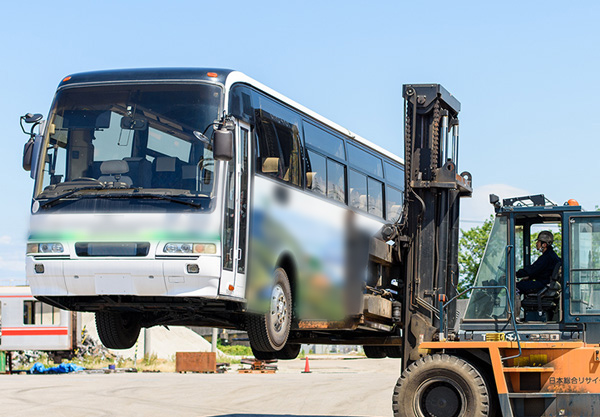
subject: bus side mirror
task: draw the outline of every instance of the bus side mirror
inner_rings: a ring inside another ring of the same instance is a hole
[[[29,139],[24,146],[22,166],[25,171],[31,171],[32,163],[34,156],[34,147],[36,139],[36,136],[33,131],[35,127],[42,123],[43,115],[39,114],[34,114],[28,113],[20,117],[20,125],[22,129],[25,134],[29,135]],[[30,132],[26,131],[22,123],[32,124]]]
[[[35,142],[34,137],[30,137],[30,138],[26,143],[24,146],[23,153],[23,158],[22,165],[24,170],[27,171],[31,171],[32,159],[33,154],[34,142]]]
[[[216,160],[225,161],[229,161],[233,159],[233,138],[234,140],[233,132],[224,128],[220,128],[214,132],[213,153],[213,158]]]

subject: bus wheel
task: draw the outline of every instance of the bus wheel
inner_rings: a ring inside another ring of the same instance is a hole
[[[96,326],[100,340],[105,347],[112,349],[127,349],[132,347],[138,339],[141,328],[141,324],[139,314],[131,313],[109,312],[101,311],[95,313],[96,322]]]
[[[291,287],[286,273],[283,268],[277,268],[274,273],[274,280],[271,292],[269,312],[264,315],[248,315],[246,325],[250,343],[252,348],[264,352],[271,352],[280,350],[285,346],[290,330],[292,318],[292,300]]]
[[[364,345],[363,348],[365,354],[367,358],[371,358],[376,359],[385,358],[387,355],[384,347],[380,346]]]
[[[413,416],[424,417],[483,417],[489,415],[489,396],[487,387],[481,374],[469,363],[460,358],[444,354],[435,354],[426,356],[411,364],[403,373],[394,390],[392,405],[395,417]]]

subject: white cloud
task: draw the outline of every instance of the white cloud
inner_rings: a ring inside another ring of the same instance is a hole
[[[494,194],[499,195],[500,199],[521,196],[529,195],[529,191],[503,184],[490,184],[473,188],[474,189],[472,198],[465,198],[461,199],[461,211],[460,220],[462,229],[468,229],[472,227],[480,225],[494,213],[493,207],[489,202],[489,195]]]
[[[11,244],[12,240],[11,236],[7,235],[4,235],[0,236],[0,245],[7,245]]]

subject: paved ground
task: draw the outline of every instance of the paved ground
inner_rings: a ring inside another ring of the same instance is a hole
[[[135,416],[278,417],[365,416],[392,417],[391,404],[392,391],[399,374],[399,359],[369,359],[331,360],[310,360],[311,374],[302,374],[304,360],[281,361],[278,374],[239,374],[231,372],[224,374],[170,374],[166,373],[39,375],[0,375],[0,416],[28,417]]]

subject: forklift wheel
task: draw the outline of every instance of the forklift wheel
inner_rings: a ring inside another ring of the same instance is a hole
[[[404,371],[395,388],[393,396],[393,405],[394,417],[406,417],[410,416],[425,417],[484,417],[489,415],[489,398],[488,389],[483,378],[476,368],[469,363],[460,358],[444,354],[427,355],[413,363]]]

